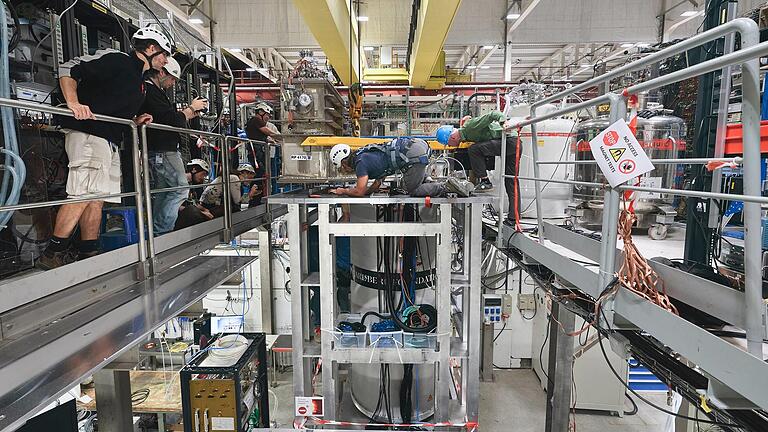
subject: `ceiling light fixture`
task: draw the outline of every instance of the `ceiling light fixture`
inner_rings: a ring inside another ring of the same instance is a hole
[[[202,19],[198,18],[190,18],[189,21],[192,24],[196,24],[201,25],[199,24],[204,24],[204,22]]]
[[[357,21],[361,22],[365,22],[369,21],[369,17],[367,16],[358,16],[357,19]]]
[[[481,66],[481,69],[490,69],[490,66],[489,66],[483,65],[485,66]]]
[[[245,69],[248,72],[253,72],[257,71],[257,69],[252,67],[249,67]]]
[[[681,13],[680,17],[681,16],[684,17],[690,17],[699,14],[699,11],[691,10]]]
[[[517,19],[521,17],[521,14],[517,13],[510,13],[512,14],[508,14],[506,18],[509,20],[513,20]]]
[[[374,49],[374,47],[372,46],[365,46],[364,49],[364,51],[373,51]]]
[[[642,43],[637,43],[636,46],[640,48],[645,48],[650,47],[650,43],[640,42]]]
[[[495,45],[484,45],[482,48],[487,50],[495,48]]]
[[[233,53],[241,53],[242,51],[242,49],[240,48],[229,48],[228,50]]]
[[[624,43],[620,45],[622,49],[623,48],[630,48],[635,46],[635,44],[631,43]]]
[[[475,65],[467,65],[466,68],[469,69],[475,69],[478,67]]]

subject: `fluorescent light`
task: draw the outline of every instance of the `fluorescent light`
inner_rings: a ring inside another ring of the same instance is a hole
[[[512,20],[517,19],[521,17],[521,14],[517,13],[511,13],[513,14],[508,14],[506,18],[509,20]]]
[[[478,67],[475,65],[467,65],[466,68],[469,69],[474,69]]]
[[[650,47],[650,43],[637,43],[636,46],[640,48],[645,48]]]
[[[204,24],[204,22],[202,19],[198,18],[190,18],[189,21],[192,24]]]
[[[624,43],[620,45],[622,49],[623,48],[630,48],[635,46],[635,44],[631,43]]]
[[[490,66],[489,66],[483,65],[485,66],[481,66],[481,69],[490,69]]]
[[[580,67],[585,68],[590,68],[594,66],[591,64],[581,64]]]
[[[249,72],[253,72],[257,71],[257,69],[252,67],[247,67],[249,68],[244,69]]]
[[[680,17],[681,16],[684,17],[690,17],[699,14],[699,11],[691,10],[681,13]]]
[[[495,45],[484,45],[482,48],[487,50],[495,48]]]
[[[365,22],[369,21],[369,17],[367,16],[358,16],[357,19],[360,22]]]
[[[362,49],[364,49],[364,51],[374,51],[375,48],[372,46],[366,46]]]
[[[241,53],[242,51],[242,49],[240,48],[229,48],[228,50],[233,53]]]

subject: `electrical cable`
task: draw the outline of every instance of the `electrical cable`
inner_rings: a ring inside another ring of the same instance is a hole
[[[14,23],[14,32],[10,42],[9,41],[8,50],[10,52],[14,51],[18,44],[20,40],[20,22],[18,14],[16,10],[10,0],[3,0],[3,3],[6,5],[10,12]],[[33,35],[34,38],[34,31],[30,30]]]
[[[639,410],[637,403],[634,400],[628,393],[625,393],[626,398],[629,400],[633,407],[631,411],[625,411],[622,413],[626,416],[632,416],[637,414]]]
[[[492,341],[492,343],[495,343],[496,341],[501,335],[505,329],[507,325],[508,321],[507,323],[506,319],[503,325],[498,334],[499,335],[496,335]]]

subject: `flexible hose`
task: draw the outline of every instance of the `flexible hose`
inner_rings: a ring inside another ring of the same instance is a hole
[[[3,179],[0,188],[0,205],[12,205],[17,204],[21,193],[21,189],[26,177],[26,169],[22,160],[18,155],[19,150],[13,109],[9,107],[0,107],[0,116],[2,120],[3,135],[5,148],[0,150],[5,154],[5,161]],[[9,44],[7,28],[4,26],[0,34],[0,97],[10,98],[10,74],[8,54]],[[0,228],[4,228],[14,213],[10,211],[0,214]],[[0,7],[0,21],[7,26],[7,16],[5,7]],[[9,194],[8,187],[10,177],[14,178]]]

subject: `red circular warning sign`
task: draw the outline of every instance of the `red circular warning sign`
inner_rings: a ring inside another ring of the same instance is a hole
[[[300,415],[304,415],[307,414],[307,408],[303,406],[299,407],[298,407],[297,411]]]
[[[604,135],[603,140],[604,145],[609,147],[619,142],[619,136],[617,132],[615,131],[609,131]]]
[[[627,159],[628,160],[624,160],[619,163],[619,169],[621,173],[626,174],[630,174],[635,170],[636,166],[635,162],[631,160]]]

